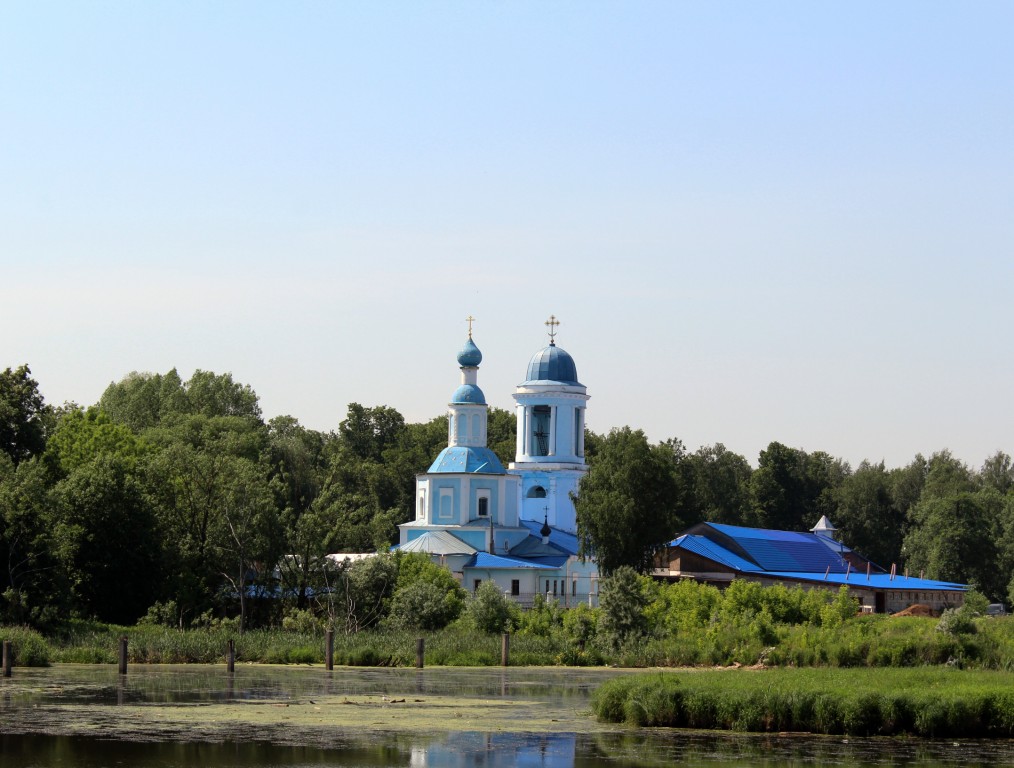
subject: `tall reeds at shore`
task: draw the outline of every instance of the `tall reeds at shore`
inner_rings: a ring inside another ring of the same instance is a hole
[[[597,690],[593,700],[593,710],[601,720],[641,726],[660,726],[759,732],[805,732],[864,736],[910,734],[931,737],[984,737],[1007,738],[1014,736],[1014,677],[1011,673],[965,671],[936,667],[932,668],[879,670],[769,669],[731,673],[727,670],[705,670],[682,673],[654,673],[610,679]]]

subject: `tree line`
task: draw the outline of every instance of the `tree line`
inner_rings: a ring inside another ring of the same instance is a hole
[[[392,407],[351,404],[335,431],[307,430],[289,415],[264,420],[255,391],[227,375],[198,370],[185,382],[175,369],[164,374],[134,373],[109,386],[95,405],[46,404],[27,365],[0,373],[0,622],[47,627],[74,616],[128,624],[151,612],[171,612],[173,622],[185,627],[213,615],[237,614],[242,624],[279,623],[282,610],[308,610],[317,596],[332,589],[326,554],[384,550],[397,540],[397,525],[414,517],[414,476],[426,469],[447,441],[447,416],[411,425]],[[803,531],[827,513],[849,544],[885,567],[893,563],[926,576],[972,583],[995,600],[1005,597],[1013,573],[1014,473],[1009,455],[998,453],[976,471],[943,451],[896,469],[865,462],[855,469],[828,455],[771,443],[759,456],[757,468],[719,443],[689,453],[678,439],[652,445],[642,431],[626,428],[585,436],[590,469],[576,501],[582,545],[608,573],[625,564],[646,571],[654,551],[685,528],[701,520]],[[505,463],[513,459],[516,420],[509,411],[490,409],[489,445]]]

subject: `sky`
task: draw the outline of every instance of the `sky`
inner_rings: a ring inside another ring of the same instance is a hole
[[[770,442],[893,467],[945,448],[975,468],[999,450],[1014,453],[1014,214],[1014,4],[1003,2],[390,2],[39,2],[0,2],[0,368],[27,363],[47,402],[89,405],[129,372],[228,373],[257,392],[265,418],[288,414],[314,430],[336,430],[350,402],[396,407],[410,423],[440,416],[459,379],[455,357],[474,315],[474,340],[485,355],[478,379],[490,405],[509,409],[530,357],[547,343],[545,320],[559,317],[557,344],[572,354],[590,397],[586,424],[597,433],[628,425],[657,440],[679,437],[690,450],[720,442],[753,463]]]

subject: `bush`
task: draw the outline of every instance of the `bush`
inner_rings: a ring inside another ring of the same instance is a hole
[[[943,611],[936,626],[936,630],[942,632],[952,635],[967,634],[972,634],[976,632],[976,627],[970,612],[965,610],[965,606],[957,608],[948,608]]]
[[[398,589],[391,601],[390,614],[387,620],[389,626],[432,631],[443,628],[458,617],[462,609],[462,604],[456,591],[448,592],[445,588],[428,581],[418,580]]]
[[[2,626],[0,630],[0,642],[5,640],[12,642],[13,658],[13,665],[23,667],[34,667],[49,666],[52,654],[49,643],[37,631],[24,627],[18,627]]]
[[[323,632],[323,623],[314,615],[312,611],[293,608],[282,618],[282,628],[287,631],[311,634],[317,634]]]
[[[468,602],[466,608],[466,614],[471,624],[480,631],[489,634],[508,632],[520,625],[520,608],[502,593],[494,581],[488,580],[482,582]]]

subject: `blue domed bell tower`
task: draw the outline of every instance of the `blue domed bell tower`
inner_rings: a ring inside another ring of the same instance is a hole
[[[549,345],[538,351],[530,360],[525,381],[518,385],[513,396],[516,402],[517,436],[515,461],[509,465],[510,473],[521,476],[521,518],[539,522],[548,521],[549,525],[568,532],[576,532],[576,517],[571,494],[576,494],[580,480],[588,470],[584,460],[584,435],[586,402],[589,398],[584,385],[579,382],[573,357],[555,344],[556,329],[560,322],[552,315],[546,324],[549,328]]]

